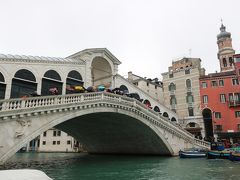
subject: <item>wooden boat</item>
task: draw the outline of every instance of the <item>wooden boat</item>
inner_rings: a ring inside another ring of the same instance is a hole
[[[180,158],[201,158],[206,157],[207,151],[199,149],[191,149],[182,151],[180,149],[179,154]]]
[[[207,158],[210,159],[229,159],[230,153],[231,155],[231,151],[225,151],[227,150],[219,151],[212,151],[212,150],[207,153]]]
[[[229,159],[232,161],[240,161],[240,152],[234,152],[230,154]]]

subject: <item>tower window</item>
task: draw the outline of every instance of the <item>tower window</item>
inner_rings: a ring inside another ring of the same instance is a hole
[[[229,63],[231,67],[233,64],[233,58],[231,57],[229,57]]]
[[[227,65],[226,58],[223,58],[223,66],[226,67],[227,67]]]

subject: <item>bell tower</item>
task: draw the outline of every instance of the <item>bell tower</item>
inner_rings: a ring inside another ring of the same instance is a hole
[[[235,54],[235,50],[232,47],[232,42],[231,33],[226,31],[226,27],[222,24],[221,23],[220,32],[217,36],[218,52],[218,57],[220,65],[220,68],[221,72],[227,71],[234,70],[234,64],[233,55]]]

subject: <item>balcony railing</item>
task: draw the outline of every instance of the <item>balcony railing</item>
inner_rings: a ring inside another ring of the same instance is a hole
[[[231,107],[236,107],[240,106],[240,100],[233,100],[228,102],[230,108]]]
[[[188,102],[187,104],[189,105],[187,106],[193,108],[194,107],[194,103],[192,102]]]
[[[170,92],[169,90],[169,95],[175,95],[175,90],[171,90]]]
[[[185,88],[187,89],[187,92],[192,92],[192,88],[190,87]]]

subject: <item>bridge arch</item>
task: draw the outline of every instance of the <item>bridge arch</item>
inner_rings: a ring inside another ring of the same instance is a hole
[[[98,153],[137,154],[135,153],[144,154],[171,155],[176,154],[167,140],[165,132],[161,132],[157,127],[142,116],[137,116],[134,112],[121,110],[116,111],[116,106],[111,107],[107,106],[101,106],[98,105],[94,108],[89,108],[78,110],[73,113],[71,111],[63,112],[59,116],[58,112],[47,118],[42,117],[41,121],[36,121],[38,117],[34,116],[23,119],[27,121],[31,118],[31,125],[22,137],[18,137],[13,144],[0,160],[3,162],[5,161],[14,154],[23,146],[30,141],[49,129],[55,127],[71,135],[81,142],[86,148],[89,153]],[[76,128],[80,126],[80,129]]]
[[[96,57],[94,57],[91,64],[91,68],[92,84],[95,86],[102,85],[106,85],[106,83],[109,87],[109,84],[112,85],[113,69],[111,63],[106,59],[102,57],[98,56]]]
[[[0,99],[4,99],[5,97],[6,86],[5,79],[2,73],[0,71]]]
[[[17,71],[12,79],[11,95],[9,96],[12,98],[18,98],[29,94],[37,90],[37,86],[36,79],[35,75],[30,71],[26,69],[21,69]]]
[[[63,83],[61,77],[57,71],[53,70],[49,70],[47,71],[46,71],[42,79],[42,82],[41,95],[52,95],[51,91],[50,90],[50,89],[55,88],[57,89],[58,93],[58,94],[62,94],[62,87]]]

